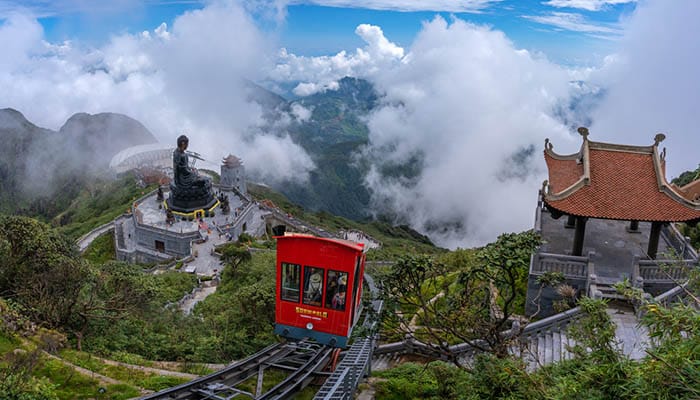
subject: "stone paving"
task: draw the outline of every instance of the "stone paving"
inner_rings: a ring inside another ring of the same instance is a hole
[[[648,335],[648,331],[646,327],[641,325],[632,310],[623,308],[609,307],[607,311],[613,321],[616,325],[616,337],[620,346],[624,354],[635,360],[642,359],[646,354],[645,350],[649,347],[650,340]]]
[[[583,252],[584,257],[590,250],[595,252],[592,258],[596,273],[599,277],[617,281],[626,278],[631,278],[635,255],[645,260],[651,224],[650,222],[639,222],[639,233],[629,233],[626,228],[630,225],[628,221],[622,221],[595,219],[589,219],[586,225]],[[564,216],[557,220],[553,219],[547,211],[542,211],[542,236],[547,239],[541,248],[541,252],[560,254],[571,254],[573,246],[574,229],[564,228],[568,217]],[[661,237],[657,254],[661,255],[669,249],[666,243]]]
[[[198,231],[199,227],[197,220],[187,221],[176,217],[176,222],[171,225],[166,223],[166,211],[162,206],[162,202],[157,201],[157,196],[154,194],[145,199],[136,206],[137,216],[139,216],[141,223],[161,229],[182,233]],[[228,196],[231,212],[225,215],[218,206],[214,211],[215,215],[211,217],[202,218],[213,231],[216,226],[226,229],[230,228],[239,214],[244,210],[245,206],[244,201],[233,192],[225,191],[224,194]],[[169,194],[165,191],[164,195],[166,199]]]

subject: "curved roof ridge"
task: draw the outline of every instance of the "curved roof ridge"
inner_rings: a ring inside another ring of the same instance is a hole
[[[579,158],[569,156],[563,157],[553,153],[551,145],[546,141],[545,156],[550,178],[543,193],[544,201],[551,207],[565,214],[608,219],[654,221],[681,221],[700,220],[700,199],[690,199],[686,193],[668,182],[665,176],[665,149],[660,152],[658,148],[659,143],[665,139],[665,135],[657,133],[652,146],[635,146],[589,141],[587,128],[579,128],[579,132],[584,138]]]

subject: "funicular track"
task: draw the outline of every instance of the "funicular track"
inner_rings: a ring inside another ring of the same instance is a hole
[[[303,388],[310,383],[314,376],[318,375],[328,362],[333,349],[310,341],[299,341],[297,342],[279,343],[271,345],[245,359],[207,376],[196,379],[190,382],[155,393],[142,398],[144,400],[159,399],[163,400],[226,399],[239,398],[270,399],[287,398]],[[263,382],[264,372],[268,369],[278,369],[290,371],[290,375],[270,389],[263,393]],[[257,381],[253,392],[239,387],[243,383],[249,380],[257,374]]]
[[[250,398],[258,400],[269,399],[284,399],[289,398],[312,382],[314,378],[325,377],[324,383],[313,399],[344,399],[351,398],[359,381],[369,370],[376,341],[375,335],[371,333],[368,337],[357,338],[352,346],[341,354],[342,359],[333,373],[322,371],[329,364],[334,348],[322,345],[309,340],[273,344],[252,355],[217,372],[194,380],[141,398],[143,400],[190,400],[209,399],[222,400]],[[287,377],[270,389],[263,393],[263,382],[264,372],[268,369],[276,369],[290,372]],[[381,312],[382,302],[373,300],[372,305],[373,313],[366,313],[363,325],[369,332],[374,332],[376,324],[375,316]],[[254,392],[240,388],[242,383],[248,382],[256,375],[257,379]],[[371,277],[365,274],[365,281],[373,298],[376,293],[376,288]]]

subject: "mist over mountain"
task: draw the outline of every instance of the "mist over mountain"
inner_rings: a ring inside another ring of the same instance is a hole
[[[291,102],[291,109],[304,110],[307,114],[307,118],[296,122],[289,127],[290,136],[305,149],[317,167],[310,172],[308,182],[304,184],[289,182],[275,188],[292,200],[314,210],[321,210],[353,219],[365,219],[370,215],[369,210],[370,196],[364,181],[368,166],[356,157],[362,146],[367,144],[369,132],[366,122],[367,115],[377,105],[377,95],[371,83],[361,79],[346,77],[338,81],[338,89],[321,92]]]
[[[93,115],[85,113],[78,113],[69,118],[59,131],[62,140],[67,144],[74,147],[75,151],[88,156],[81,158],[90,168],[102,168],[107,167],[112,157],[121,150],[131,146],[158,142],[153,135],[142,123],[124,115],[112,113],[102,113]]]
[[[140,122],[120,114],[104,113],[93,115],[82,113],[74,115],[57,131],[39,127],[26,119],[22,113],[13,109],[0,109],[0,139],[4,145],[0,149],[0,212],[37,214],[48,216],[65,206],[80,189],[88,177],[103,174],[111,158],[122,149],[135,145],[157,142],[155,138]]]

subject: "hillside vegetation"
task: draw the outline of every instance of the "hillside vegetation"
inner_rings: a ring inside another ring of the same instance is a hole
[[[408,253],[424,253],[431,254],[445,252],[446,250],[434,246],[428,237],[417,232],[406,225],[394,226],[388,222],[374,221],[362,223],[322,211],[314,212],[307,211],[303,207],[293,203],[283,195],[267,187],[254,184],[248,184],[249,193],[257,200],[270,200],[279,208],[293,216],[312,225],[323,228],[330,232],[353,229],[360,230],[381,243],[382,247],[368,252],[368,260],[391,260]]]

